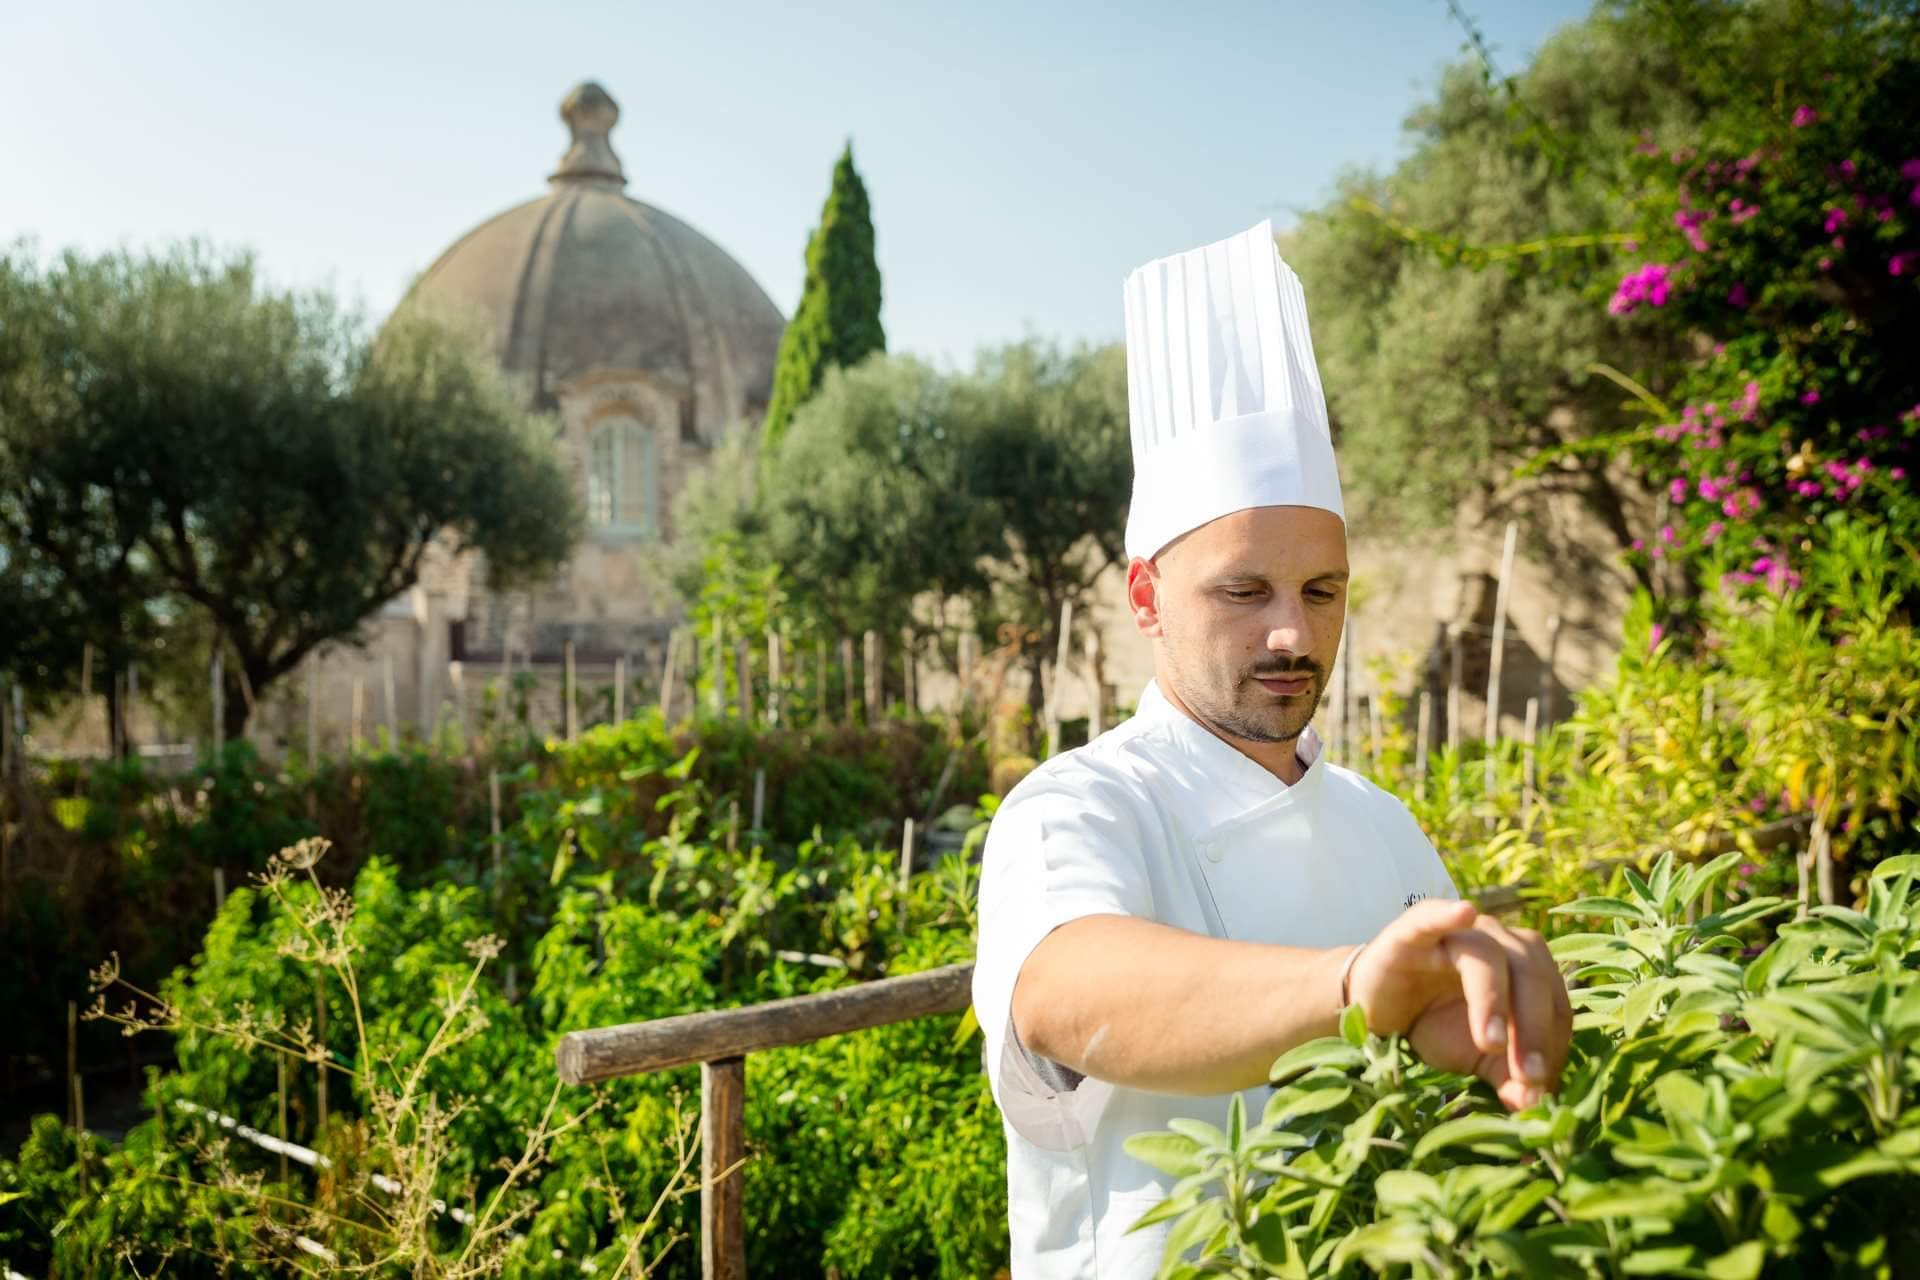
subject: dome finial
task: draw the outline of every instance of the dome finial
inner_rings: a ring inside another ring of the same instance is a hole
[[[548,181],[555,183],[567,182],[606,186],[616,190],[626,185],[621,162],[610,146],[608,135],[620,117],[618,105],[601,85],[587,80],[573,88],[562,101],[559,114],[571,131],[573,143]]]

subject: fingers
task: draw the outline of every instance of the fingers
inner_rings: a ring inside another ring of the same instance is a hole
[[[1506,1048],[1508,1074],[1519,1081],[1530,1102],[1555,1084],[1568,1052],[1571,1024],[1571,1009],[1565,984],[1543,938],[1532,930],[1512,929],[1484,916],[1475,924],[1475,931],[1498,946],[1506,969],[1511,1015],[1509,1042]]]
[[[1451,933],[1441,940],[1441,949],[1455,969],[1467,1010],[1468,1028],[1475,1044],[1483,1054],[1505,1057],[1510,1053],[1512,1017],[1509,958],[1500,940],[1474,928]]]

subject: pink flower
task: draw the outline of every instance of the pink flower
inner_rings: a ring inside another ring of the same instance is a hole
[[[1822,256],[1818,261],[1818,268],[1822,271],[1830,270],[1832,263],[1831,258]]]
[[[1654,623],[1649,633],[1649,652],[1658,647],[1664,637],[1665,627],[1663,623]]]
[[[1641,551],[1645,549],[1645,544],[1643,539],[1635,538],[1631,544],[1631,550],[1636,551]]]
[[[1900,168],[1900,175],[1902,179],[1912,181],[1920,181],[1920,156],[1905,161]]]
[[[1702,533],[1702,545],[1712,545],[1724,531],[1725,525],[1717,520],[1710,523]]]
[[[1907,251],[1895,255],[1888,261],[1888,270],[1890,275],[1899,276],[1912,272],[1916,266],[1920,266],[1920,251]]]
[[[1851,159],[1847,159],[1840,162],[1837,167],[1840,174],[1844,177],[1850,179],[1855,176],[1857,169],[1855,162]]]
[[[1894,467],[1889,470],[1889,477],[1895,481],[1904,481],[1907,473],[1904,468],[1898,467]]]
[[[1815,124],[1819,118],[1818,114],[1811,106],[1803,104],[1797,107],[1792,117],[1792,127],[1797,128],[1804,128]]]
[[[1816,404],[1821,400],[1820,392],[1816,389],[1810,389],[1801,395],[1800,402],[1804,405],[1810,406]]]
[[[1677,504],[1686,501],[1688,494],[1688,487],[1685,478],[1677,476],[1670,481],[1669,490],[1669,497],[1670,501]]]
[[[1671,523],[1660,528],[1659,535],[1662,542],[1669,545],[1674,544],[1677,539],[1676,529]]]
[[[1669,265],[1659,263],[1649,263],[1622,278],[1608,306],[1609,311],[1615,314],[1629,314],[1642,304],[1657,307],[1664,305],[1670,293]]]
[[[1751,566],[1751,572],[1764,575],[1772,570],[1773,566],[1772,558],[1763,556],[1755,559]]]
[[[1831,236],[1845,226],[1848,220],[1848,214],[1844,209],[1836,208],[1831,208],[1827,211],[1823,224],[1823,232]]]
[[[1722,495],[1721,489],[1718,483],[1710,478],[1704,478],[1699,481],[1698,488],[1698,493],[1701,498],[1708,501],[1719,501]]]
[[[1749,304],[1750,298],[1748,289],[1744,282],[1736,282],[1730,289],[1727,295],[1727,303],[1736,308],[1746,308]]]

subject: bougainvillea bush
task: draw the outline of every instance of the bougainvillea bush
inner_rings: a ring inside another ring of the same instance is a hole
[[[1791,905],[1760,897],[1713,915],[1701,912],[1707,889],[1741,859],[1738,853],[1692,868],[1663,859],[1646,878],[1631,874],[1626,896],[1580,899],[1557,912],[1612,927],[1556,938],[1554,954],[1575,972],[1575,1046],[1559,1091],[1529,1110],[1506,1114],[1484,1086],[1418,1065],[1398,1042],[1368,1036],[1362,1010],[1349,1009],[1340,1038],[1311,1042],[1276,1061],[1264,1115],[1252,1119],[1236,1106],[1226,1132],[1192,1120],[1131,1141],[1129,1150],[1181,1181],[1143,1223],[1174,1219],[1161,1276],[1295,1277],[1388,1274],[1427,1278],[1684,1276],[1736,1280],[1767,1274],[1878,1277],[1912,1275],[1920,1260],[1920,997],[1920,855],[1891,858],[1874,871],[1864,909],[1817,907],[1761,950],[1746,941],[1754,926]]]
[[[1677,369],[1645,371],[1664,396],[1641,390],[1656,424],[1635,439],[1636,460],[1647,481],[1666,497],[1667,516],[1634,549],[1647,560],[1682,557],[1704,568],[1708,586],[1779,591],[1799,583],[1803,562],[1842,513],[1886,521],[1909,556],[1920,524],[1920,126],[1920,7],[1912,3],[1724,3],[1719,0],[1630,5],[1651,40],[1687,51],[1688,78],[1708,110],[1684,136],[1642,139],[1634,168],[1636,240],[1606,294],[1608,309],[1630,327],[1664,329],[1686,340],[1694,355]]]

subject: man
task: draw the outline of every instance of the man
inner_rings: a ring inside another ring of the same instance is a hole
[[[1235,238],[1144,266],[1125,283],[1131,427],[1136,475],[1127,532],[1127,607],[1153,648],[1155,676],[1132,719],[1089,745],[1042,764],[1002,804],[985,845],[974,997],[1009,1146],[1009,1210],[1015,1280],[1132,1280],[1157,1271],[1166,1226],[1127,1234],[1172,1181],[1124,1152],[1127,1138],[1187,1115],[1222,1124],[1234,1090],[1259,1114],[1268,1066],[1290,1047],[1334,1032],[1343,1007],[1359,1002],[1376,1034],[1403,1033],[1425,1061],[1485,1079],[1510,1108],[1528,1106],[1556,1083],[1572,1024],[1565,986],[1537,933],[1505,927],[1460,900],[1432,847],[1400,802],[1352,772],[1329,765],[1310,726],[1342,635],[1349,568],[1338,476],[1300,287],[1263,224]]]

